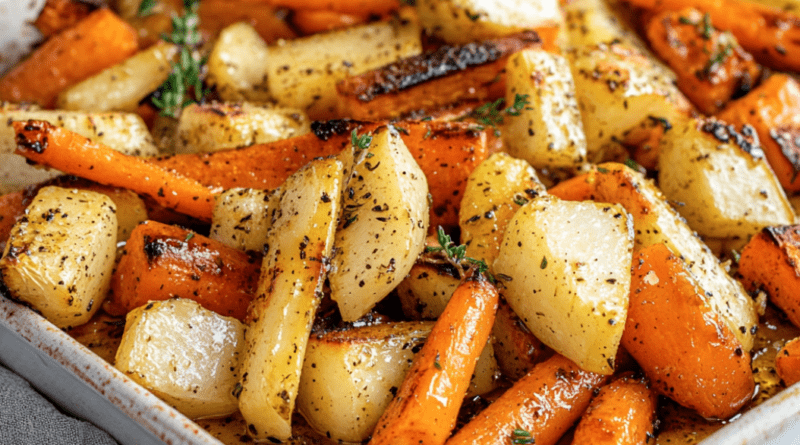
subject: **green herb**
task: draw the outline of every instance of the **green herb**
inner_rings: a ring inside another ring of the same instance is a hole
[[[741,254],[737,251],[735,250],[731,250],[731,252],[730,252],[733,259],[737,264],[739,263],[741,258]]]
[[[543,269],[547,268],[548,262],[545,256],[544,255],[540,264],[540,268]]]
[[[525,430],[517,428],[512,433],[511,440],[512,444],[534,444],[536,440],[532,437],[531,433]]]
[[[193,232],[189,232],[186,236],[185,238],[185,242],[187,242],[193,238],[195,234]]]
[[[680,24],[695,25],[698,24],[687,17],[683,16],[680,16],[679,19]]]
[[[463,277],[465,274],[464,266],[465,264],[470,268],[476,268],[478,274],[484,274],[493,283],[495,278],[488,272],[488,265],[482,260],[466,257],[466,245],[456,245],[449,236],[440,225],[437,230],[437,239],[439,243],[440,247],[427,246],[426,253],[438,253],[444,256],[444,260],[456,268]]]
[[[481,14],[479,13],[472,13],[471,11],[467,10],[465,10],[465,13],[470,20],[472,21],[476,21],[480,18]]]
[[[522,206],[528,203],[528,200],[524,198],[517,196],[514,199],[514,203],[520,206]]]
[[[710,40],[713,34],[713,28],[711,24],[711,21],[709,13],[705,13],[703,17],[702,23],[701,36],[706,40]]]
[[[363,134],[359,136],[354,128],[351,134],[351,143],[354,148],[358,150],[365,150],[369,148],[372,141],[372,136],[368,133]]]
[[[144,17],[153,14],[153,9],[156,4],[155,0],[142,0],[139,6],[137,13],[137,17]]]
[[[181,16],[172,18],[172,33],[161,36],[164,40],[179,46],[180,50],[178,63],[172,63],[172,69],[166,81],[159,88],[152,100],[153,104],[161,110],[162,115],[177,117],[182,109],[189,104],[202,99],[206,92],[203,87],[201,72],[204,61],[199,55],[198,48],[200,44],[199,21],[197,13],[199,0],[184,0],[185,13]],[[189,97],[189,91],[194,89],[194,98]]]
[[[729,43],[724,46],[720,44],[717,49],[717,52],[710,59],[704,68],[702,73],[707,79],[712,72],[716,71],[720,64],[724,63],[727,58],[731,55],[733,48],[732,44]]]
[[[237,382],[232,392],[232,394],[235,398],[239,398],[240,394],[242,393],[243,387],[241,383],[239,382]]]
[[[520,115],[523,110],[530,109],[527,105],[529,104],[529,95],[516,94],[513,104],[507,108],[503,108],[505,101],[502,97],[493,102],[487,103],[475,109],[468,116],[475,118],[481,125],[492,127],[496,127],[504,122],[504,115],[516,116]]]
[[[664,129],[665,133],[671,129],[672,129],[672,125],[671,124],[666,118],[654,116],[651,115],[647,117],[654,122],[661,125]]]
[[[646,171],[646,169],[632,158],[629,158],[625,160],[625,165],[634,170],[641,172]]]
[[[442,367],[439,360],[440,360],[440,356],[438,352],[437,353],[434,363],[434,367],[438,370],[441,370],[442,368]]]
[[[605,168],[601,167],[597,167],[596,170],[600,173],[606,174],[609,173],[609,170]]]

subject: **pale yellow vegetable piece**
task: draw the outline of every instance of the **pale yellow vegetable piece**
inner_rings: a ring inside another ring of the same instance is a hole
[[[572,0],[563,4],[566,33],[568,37],[569,47],[579,47],[619,41],[632,45],[638,49],[644,49],[645,45],[632,29],[614,12],[606,0]]]
[[[220,103],[202,104],[194,103],[184,108],[179,119],[174,141],[174,147],[177,153],[204,153],[268,143],[305,134],[310,131],[310,123],[308,117],[300,110],[255,105],[247,103],[227,104]]]
[[[375,131],[370,147],[359,154],[346,188],[340,225],[336,237],[336,252],[329,277],[332,299],[337,302],[342,318],[347,321],[354,321],[366,314],[376,303],[384,298],[403,280],[424,248],[429,221],[427,179],[394,127],[382,127]]]
[[[234,394],[239,380],[238,367],[244,344],[244,325],[234,318],[223,316],[202,307],[190,299],[171,299],[150,303],[129,312],[126,318],[125,330],[116,355],[115,367],[190,418],[220,417],[234,413],[238,410],[238,402]]]
[[[274,191],[240,188],[235,188],[224,191],[216,197],[212,218],[210,237],[225,244],[230,247],[240,250],[262,252],[267,239],[267,235],[272,223],[272,217],[279,205],[280,197],[280,189]]]
[[[569,64],[563,56],[538,49],[531,49],[516,53],[510,57],[506,65],[507,78],[506,83],[506,104],[515,104],[519,95],[526,96],[528,104],[515,115],[505,117],[503,137],[507,152],[513,156],[525,160],[533,166],[539,168],[575,167],[586,161],[586,139],[575,93],[575,86]]]
[[[270,60],[269,50],[266,43],[251,25],[245,22],[238,22],[221,30],[208,59],[208,82],[216,87],[216,91],[222,100],[228,102],[248,101],[253,102],[266,102],[270,100],[270,95],[267,82],[267,76]]]
[[[267,248],[263,262],[257,294],[248,311],[249,320],[246,337],[246,351],[242,368],[242,390],[239,400],[239,408],[247,423],[249,433],[257,440],[266,440],[270,437],[285,440],[291,436],[291,418],[294,408],[306,347],[325,279],[339,210],[339,198],[343,181],[342,164],[335,159],[325,159],[312,162],[289,178],[283,185],[279,211],[267,237]]]
[[[691,119],[673,123],[673,128],[665,134],[661,142],[659,161],[659,186],[669,200],[678,204],[677,209],[691,227],[704,237],[748,239],[764,227],[793,224],[795,220],[794,212],[779,182],[765,159],[760,146],[743,138],[740,144],[735,141],[743,135],[720,121]],[[742,131],[756,138],[754,130],[745,127]]]
[[[510,34],[529,29],[547,27],[558,27],[563,21],[558,0],[417,0],[416,5],[422,26],[431,34],[440,37],[447,42],[453,44],[467,43]]]
[[[135,112],[140,101],[157,89],[168,77],[171,70],[171,64],[178,52],[178,48],[174,45],[162,41],[137,53],[126,60],[72,86],[60,93],[57,99],[57,108],[68,110],[83,110],[95,112],[114,111]]]
[[[562,201],[554,197],[541,197],[522,207],[508,225],[500,252],[494,264],[495,273],[506,277],[504,296],[513,309],[537,338],[588,371],[610,375],[614,370],[614,361],[626,319],[631,277],[630,270],[633,247],[633,222],[621,205],[587,202]]]
[[[349,75],[355,75],[386,65],[402,58],[418,55],[422,52],[419,27],[414,20],[404,20],[400,22],[378,22],[300,38],[289,41],[281,41],[269,47],[269,61],[268,82],[270,93],[280,106],[305,110],[312,119],[324,119],[338,116],[337,104],[338,100],[335,84]]]
[[[418,262],[411,269],[405,278],[397,287],[397,292],[404,314],[408,317],[415,320],[435,320],[440,316],[461,281],[456,271],[452,268],[446,268],[439,265]]]
[[[100,193],[55,187],[43,187],[27,208],[25,216],[14,225],[0,263],[0,271],[6,286],[13,297],[29,304],[51,322],[61,328],[77,326],[87,322],[100,307],[108,292],[115,258],[117,231],[116,207],[110,198]]]

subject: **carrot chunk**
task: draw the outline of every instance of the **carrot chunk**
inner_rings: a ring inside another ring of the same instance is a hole
[[[795,338],[785,344],[783,348],[778,353],[776,360],[776,371],[787,387],[792,385],[800,381],[800,338]]]
[[[73,0],[47,0],[41,12],[33,24],[42,34],[46,38],[56,34],[74,25],[91,13],[91,8],[88,4]]]
[[[663,244],[653,244],[634,254],[629,312],[621,343],[640,365],[653,384],[656,391],[697,412],[704,417],[725,419],[737,413],[740,408],[751,399],[755,385],[750,363],[750,356],[727,325],[707,302],[708,298],[682,260],[676,256]]]
[[[717,115],[721,120],[737,126],[748,124],[755,128],[768,162],[786,191],[793,192],[800,190],[800,180],[797,175],[800,171],[800,84],[790,76],[778,73],[771,76],[759,86],[743,97],[729,103],[727,107]]]
[[[601,388],[598,394],[592,401],[576,428],[572,444],[621,445],[633,445],[646,443],[653,437],[654,423],[656,419],[657,395],[652,391],[646,378],[642,377],[634,377],[632,373],[627,373],[611,383]]]
[[[688,8],[680,11],[667,11],[657,14],[648,22],[646,34],[652,48],[672,69],[678,77],[678,87],[695,105],[704,114],[712,114],[718,111],[738,92],[750,90],[760,75],[760,67],[753,61],[752,56],[744,51],[730,33],[721,32],[714,28],[709,15],[692,8]]]
[[[414,361],[395,397],[379,420],[369,444],[424,444],[429,445],[444,444],[451,433],[477,361],[491,332],[499,297],[496,288],[481,276],[477,276],[459,285]]]
[[[29,58],[24,61],[0,80],[0,100],[15,102],[27,101],[36,102],[45,107],[52,107],[58,94],[64,89],[124,60],[134,54],[138,50],[137,34],[133,28],[108,9],[98,9],[72,27],[67,29],[51,38],[33,52]]]
[[[751,293],[759,288],[763,288],[769,295],[769,300],[785,312],[790,321],[796,326],[800,327],[800,225],[788,226],[767,227],[750,240],[743,250],[739,263],[739,273],[742,277],[742,283]]]
[[[204,307],[225,316],[235,317],[241,321],[245,319],[248,307],[255,293],[261,262],[259,258],[252,258],[243,252],[226,246],[219,242],[185,229],[152,221],[146,221],[135,228],[131,234],[117,268],[112,278],[112,294],[104,305],[104,310],[113,315],[122,315],[152,300],[158,301],[176,297],[192,299]]]
[[[17,153],[24,156],[30,160],[71,174],[103,184],[126,188],[140,194],[148,195],[161,205],[204,221],[210,221],[214,204],[214,195],[211,190],[194,180],[167,171],[140,158],[123,154],[99,143],[94,142],[78,134],[43,121],[30,120],[26,122],[16,121],[12,123],[16,135]]]
[[[585,371],[563,356],[557,354],[547,360],[538,364],[525,376],[519,380],[499,398],[470,421],[448,441],[447,445],[481,444],[486,445],[507,445],[517,439],[527,439],[526,443],[534,443],[538,445],[554,445],[579,418],[588,406],[595,390],[608,380],[607,376]]]
[[[351,26],[369,21],[369,15],[365,15],[345,13],[327,10],[304,10],[296,10],[292,17],[292,24],[304,34],[312,34]]]

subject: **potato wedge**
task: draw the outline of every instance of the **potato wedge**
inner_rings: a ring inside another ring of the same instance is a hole
[[[465,43],[497,37],[533,28],[558,28],[564,20],[557,0],[511,0],[507,1],[497,0],[418,0],[416,3],[421,25],[431,34],[441,38],[448,43]]]
[[[469,176],[459,211],[459,226],[461,230],[461,240],[466,246],[467,256],[485,261],[491,267],[499,251],[507,224],[517,210],[527,201],[545,193],[545,189],[539,180],[535,171],[526,161],[514,158],[504,153],[497,153],[492,155],[478,166]]]
[[[795,219],[794,212],[778,180],[767,163],[754,130],[749,126],[742,127],[741,133],[734,128],[714,119],[701,120],[688,120],[674,124],[674,128],[662,137],[659,161],[659,185],[664,194],[670,201],[678,203],[677,210],[686,220],[690,227],[704,237],[748,239],[764,227],[793,224]]]
[[[65,110],[83,110],[95,112],[118,111],[135,112],[140,101],[157,89],[167,78],[171,70],[171,64],[178,52],[177,46],[161,41],[149,48],[139,52],[124,61],[70,87],[59,94],[56,107]]]
[[[687,112],[691,106],[674,84],[674,75],[662,66],[651,60],[642,53],[621,43],[591,45],[567,52],[570,61],[587,144],[587,155],[590,162],[602,161],[604,146],[623,140],[625,133],[650,116],[664,117],[670,120]]]
[[[111,199],[99,193],[52,187],[43,187],[26,210],[26,215],[14,225],[0,263],[0,273],[10,293],[13,297],[29,304],[51,322],[61,328],[76,326],[87,322],[100,307],[108,292],[115,258],[117,230],[116,207]]]
[[[270,100],[270,95],[267,82],[267,73],[269,68],[270,56],[267,45],[251,24],[244,22],[239,22],[221,30],[208,59],[208,82],[216,88],[216,92],[223,101],[230,102],[246,101],[255,102],[266,102]]]
[[[341,220],[336,237],[336,252],[329,277],[332,299],[337,302],[344,321],[355,321],[366,313],[398,285],[410,270],[419,255],[424,249],[429,220],[427,180],[394,127],[381,127],[374,132],[369,148],[360,152],[347,185]]]
[[[184,108],[179,119],[174,141],[176,153],[204,153],[268,143],[305,134],[310,131],[310,123],[306,115],[298,110],[254,105],[249,103],[235,104],[214,103],[201,105],[195,103]]]
[[[225,191],[217,196],[211,222],[210,238],[221,242],[230,247],[240,250],[262,252],[267,241],[268,231],[272,224],[272,217],[279,205],[280,197],[279,189],[273,191],[239,188],[234,188]]]
[[[267,238],[267,244],[257,294],[249,309],[246,348],[241,377],[242,390],[239,400],[239,409],[247,422],[249,433],[257,440],[265,440],[271,437],[284,440],[291,436],[291,418],[295,403],[307,343],[327,272],[339,208],[343,174],[342,163],[332,158],[312,162],[289,178],[283,186],[279,210]]]
[[[222,316],[204,308],[192,300],[175,298],[151,303],[133,310],[127,315],[124,334],[116,354],[115,367],[119,370],[190,418],[220,417],[236,412],[239,406],[235,393],[239,378],[238,367],[244,344],[244,325],[234,318]]]
[[[510,115],[506,118],[503,135],[505,146],[509,154],[526,161],[536,168],[550,168],[573,167],[583,163],[586,158],[586,139],[575,93],[575,86],[567,59],[562,56],[539,49],[530,49],[517,53],[509,58],[506,67],[507,74],[506,87],[506,104],[515,104],[519,95],[527,98],[528,104],[515,115]]]
[[[495,274],[506,276],[504,297],[537,338],[587,371],[610,375],[614,370],[614,361],[625,324],[630,288],[630,268],[633,249],[633,221],[621,205],[586,202],[571,202],[548,196],[538,198],[522,207],[510,221],[498,256],[494,263]]]
[[[619,41],[631,45],[640,50],[646,49],[646,45],[630,27],[616,15],[606,0],[572,0],[563,4],[563,8],[565,20],[565,28],[568,38],[569,46],[575,48],[586,46],[597,45],[603,43],[608,44],[614,41]]]
[[[379,22],[305,37],[289,41],[281,41],[269,47],[270,60],[267,80],[270,92],[279,105],[304,110],[313,120],[326,119],[338,116],[335,83],[348,75],[359,74],[403,58],[421,54],[420,28],[413,19],[401,22]]]

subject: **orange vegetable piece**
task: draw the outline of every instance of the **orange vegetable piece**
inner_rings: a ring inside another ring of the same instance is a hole
[[[45,107],[52,107],[58,94],[64,89],[124,60],[134,54],[138,48],[136,31],[129,25],[108,9],[98,9],[72,27],[65,30],[49,39],[32,53],[29,58],[19,64],[0,80],[0,100],[15,102],[27,101],[36,102]]]
[[[200,31],[205,35],[212,38],[218,34],[220,30],[232,24],[242,21],[251,24],[259,35],[269,44],[279,39],[288,39],[295,38],[296,34],[277,11],[273,8],[266,6],[255,6],[246,2],[223,0],[204,0],[199,3],[198,14]]]
[[[547,360],[538,364],[525,376],[519,380],[500,397],[470,421],[448,441],[447,445],[479,444],[484,445],[509,445],[515,437],[515,431],[519,433],[524,432],[530,435],[519,438],[531,439],[537,445],[554,445],[579,418],[588,406],[595,390],[608,380],[607,376],[585,371],[563,356],[557,354]]]
[[[800,225],[768,227],[753,237],[743,249],[739,263],[739,273],[742,278],[742,283],[748,291],[753,292],[762,287],[768,294],[770,301],[784,311],[791,322],[796,326],[800,327]]]
[[[422,349],[417,355],[397,393],[379,420],[369,443],[373,445],[386,444],[398,445],[411,444],[441,445],[446,441],[456,423],[456,419],[477,361],[489,337],[495,317],[499,297],[496,288],[481,275],[473,275],[460,284],[432,329]]]
[[[696,8],[702,13],[708,13],[716,28],[732,32],[742,47],[754,56],[760,63],[775,68],[800,72],[800,17],[792,13],[776,8],[758,4],[744,0],[629,0],[630,4],[654,11],[675,11],[687,8]]]
[[[140,194],[148,195],[161,205],[204,221],[210,221],[214,204],[214,195],[211,190],[194,180],[168,171],[147,162],[140,158],[120,153],[102,144],[94,142],[78,134],[43,121],[30,120],[26,122],[16,121],[12,123],[16,136],[17,148],[16,152],[34,162],[54,168],[99,183],[128,189]]]
[[[652,48],[662,60],[664,60],[677,75],[677,86],[694,104],[703,113],[712,114],[718,111],[739,91],[749,91],[760,75],[760,68],[753,60],[752,56],[743,50],[730,34],[721,32],[714,28],[710,16],[692,8],[677,11],[666,11],[656,14],[647,24],[646,34]]]
[[[88,4],[73,0],[47,0],[41,12],[33,24],[42,34],[46,38],[74,25],[91,13],[91,8]]]
[[[135,228],[131,234],[112,278],[112,294],[104,304],[104,310],[113,315],[122,315],[150,301],[158,301],[176,297],[192,299],[204,307],[225,316],[231,316],[243,321],[247,314],[247,309],[255,293],[258,282],[261,261],[243,252],[226,246],[219,242],[185,229],[152,221],[146,221]]]
[[[435,109],[445,105],[465,100],[487,100],[505,96],[505,63],[511,54],[524,49],[541,46],[539,35],[532,30],[499,38],[457,46],[444,46],[433,52],[408,58],[362,74],[348,77],[337,84],[337,92],[340,99],[340,112],[355,119],[372,120],[399,116],[415,110]]]
[[[721,120],[737,126],[748,124],[755,128],[769,164],[787,192],[800,191],[800,180],[797,175],[800,171],[800,84],[788,75],[777,73],[771,76],[759,86],[743,97],[729,103],[727,107],[717,115]]]
[[[776,371],[787,387],[795,384],[800,381],[800,337],[787,342],[784,346],[778,353],[776,357]]]
[[[634,254],[629,312],[621,343],[640,365],[658,393],[666,396],[708,418],[726,419],[737,413],[740,408],[752,398],[755,384],[750,364],[750,356],[727,325],[706,301],[705,291],[700,288],[682,260],[676,256],[663,244],[653,244]]]
[[[294,12],[292,16],[292,22],[298,30],[305,34],[312,34],[351,26],[367,22],[369,19],[369,15],[345,13],[327,10],[313,10],[301,9]]]
[[[513,381],[520,379],[530,371],[542,358],[543,354],[547,348],[541,341],[532,334],[522,321],[514,312],[505,300],[500,301],[492,333],[493,346],[498,365],[503,375]]]
[[[586,412],[581,419],[575,431],[572,444],[613,445],[634,445],[647,443],[653,437],[654,423],[656,419],[657,395],[650,387],[646,377],[636,377],[631,373],[627,373],[600,389],[597,396],[593,399]]]

